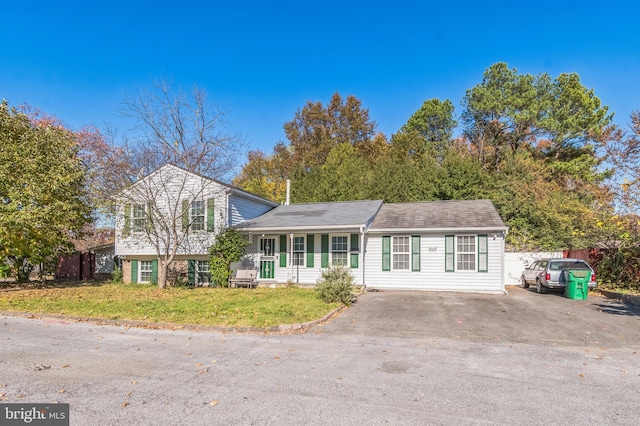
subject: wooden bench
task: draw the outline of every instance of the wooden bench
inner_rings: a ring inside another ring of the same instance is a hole
[[[257,279],[256,281],[257,274],[257,270],[253,269],[238,269],[235,274],[229,281],[229,287],[233,288],[238,287],[242,287],[253,288],[257,287]]]

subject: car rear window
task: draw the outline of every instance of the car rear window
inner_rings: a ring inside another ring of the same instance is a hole
[[[590,268],[586,263],[581,261],[579,262],[572,261],[570,262],[551,262],[549,268],[551,270],[573,269],[582,270],[589,270]]]

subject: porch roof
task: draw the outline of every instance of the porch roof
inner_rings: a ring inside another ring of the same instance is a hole
[[[371,201],[370,200],[357,201],[335,202],[281,205],[256,218],[241,223],[236,227],[242,230],[266,232],[272,231],[303,230],[339,229],[356,228],[369,225],[382,205],[382,200]]]

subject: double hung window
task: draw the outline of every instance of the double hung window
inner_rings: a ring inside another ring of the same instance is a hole
[[[305,252],[305,240],[304,236],[293,236],[293,266],[304,266]]]
[[[331,261],[332,265],[348,265],[348,235],[341,235],[337,236],[331,236]]]
[[[151,282],[152,276],[152,261],[140,261],[139,273],[140,275],[139,282],[142,283],[147,283]]]
[[[146,219],[145,204],[134,204],[133,207],[133,232],[144,232],[146,224]]]
[[[191,205],[191,229],[194,231],[205,231],[205,204],[204,200],[194,200]]]

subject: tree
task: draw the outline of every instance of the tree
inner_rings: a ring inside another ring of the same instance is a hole
[[[586,154],[595,157],[597,153],[592,149],[610,123],[612,118],[606,106],[602,106],[594,91],[583,86],[577,74],[562,74],[553,80],[545,73],[537,76],[518,74],[517,69],[509,69],[506,63],[496,63],[486,70],[482,83],[467,91],[463,101],[464,111],[462,115],[464,133],[474,151],[484,166],[498,170],[511,153],[523,148],[535,151],[540,157],[555,162],[569,162]]]
[[[628,213],[637,213],[640,208],[640,111],[636,111],[631,114],[629,132],[625,132],[613,126],[608,129],[608,135],[602,139],[602,146],[606,151],[609,162],[613,164],[615,172],[615,190],[619,207]]]
[[[375,134],[376,122],[370,119],[368,109],[363,109],[360,100],[350,94],[345,100],[336,92],[327,105],[323,106],[321,102],[308,102],[302,110],[296,111],[294,119],[284,124],[284,128],[293,155],[292,160],[295,164],[305,169],[309,169],[324,164],[329,153],[335,146],[344,143],[350,144],[359,149],[366,150],[366,146],[371,142]]]
[[[457,125],[457,121],[453,117],[455,108],[449,100],[441,101],[435,98],[425,101],[422,105],[409,119],[401,130],[408,132],[416,132],[423,138],[425,147],[430,153],[441,161],[445,156],[453,135],[453,131]]]
[[[220,286],[226,286],[231,275],[230,265],[234,262],[238,262],[245,253],[245,248],[250,244],[249,241],[243,238],[239,230],[232,228],[224,228],[216,234],[215,244],[209,249],[210,259],[210,271],[213,282]]]
[[[72,249],[71,240],[82,235],[83,227],[91,221],[91,209],[85,189],[85,169],[78,155],[78,141],[76,135],[54,118],[35,113],[27,109],[19,110],[4,100],[0,104],[0,203],[0,257],[9,259],[19,280],[27,279],[33,265],[43,262]]]
[[[301,110],[297,110],[293,119],[283,125],[289,143],[280,142],[275,146],[272,154],[267,155],[260,151],[253,151],[239,176],[234,179],[233,184],[276,201],[284,202],[285,196],[286,180],[291,179],[294,184],[292,191],[292,198],[296,197],[297,203],[302,200],[313,201],[329,201],[312,197],[313,189],[301,191],[299,185],[304,185],[314,176],[320,173],[319,169],[324,165],[333,149],[342,145],[350,145],[354,155],[372,164],[384,155],[387,147],[386,138],[382,135],[375,132],[376,124],[369,116],[368,110],[363,108],[360,100],[350,95],[345,99],[336,92],[326,106],[319,102],[308,102]]]
[[[196,87],[188,94],[180,90],[174,92],[167,81],[153,82],[152,89],[141,89],[132,97],[125,98],[122,111],[124,116],[132,119],[137,123],[136,132],[121,146],[121,164],[127,168],[106,185],[120,191],[111,200],[120,206],[149,206],[139,210],[145,225],[142,230],[145,240],[154,247],[158,261],[158,286],[163,289],[167,284],[167,274],[179,251],[199,242],[181,229],[190,227],[189,215],[193,202],[214,191],[219,186],[212,179],[224,180],[231,176],[236,167],[243,144],[240,138],[224,133],[224,112],[209,105],[205,91]],[[173,169],[160,169],[168,163],[188,173],[177,172]],[[116,221],[121,232],[126,232],[127,221]],[[200,177],[198,184],[193,184],[193,174]]]

